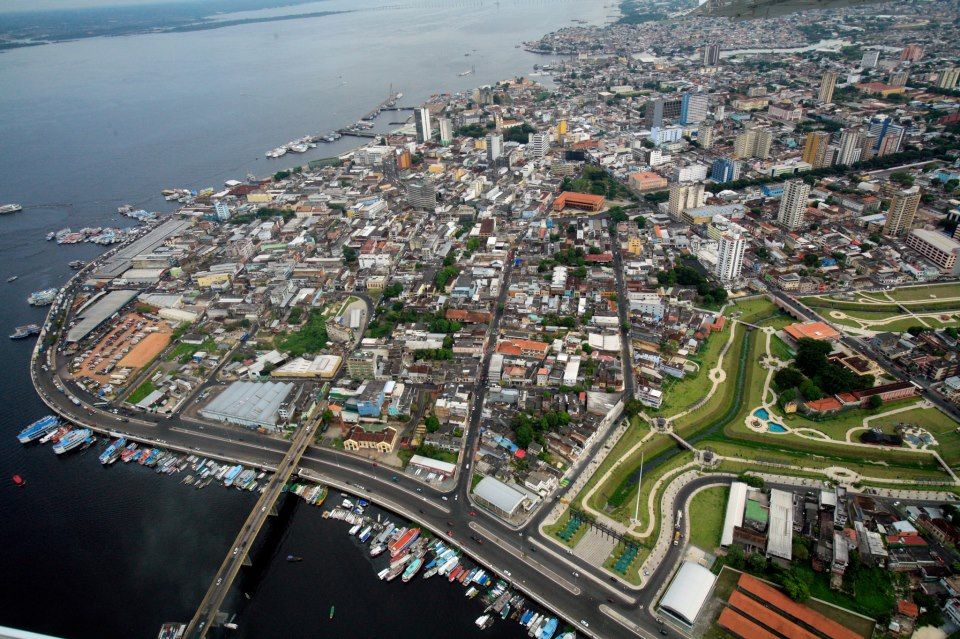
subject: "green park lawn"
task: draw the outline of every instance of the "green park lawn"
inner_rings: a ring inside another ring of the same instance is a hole
[[[724,346],[728,341],[732,324],[728,322],[723,331],[710,336],[703,351],[692,359],[698,363],[700,368],[697,373],[665,385],[664,402],[658,411],[654,414],[658,416],[670,417],[687,409],[707,394],[712,387],[709,371],[715,367]]]
[[[729,488],[722,486],[715,486],[700,491],[694,496],[689,505],[688,512],[690,532],[689,539],[690,543],[711,553],[719,546]]]
[[[934,435],[938,442],[936,449],[947,463],[952,466],[960,464],[960,424],[941,411],[935,408],[917,408],[912,410],[871,420],[868,424],[872,427],[882,427],[885,433],[893,433],[895,425],[902,422],[921,426]]]

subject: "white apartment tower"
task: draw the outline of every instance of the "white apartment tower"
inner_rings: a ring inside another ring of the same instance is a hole
[[[422,143],[431,139],[432,133],[432,127],[431,114],[428,107],[421,107],[415,110],[415,122],[417,138],[418,142]]]
[[[795,230],[802,225],[807,202],[811,187],[801,179],[787,181],[784,186],[784,192],[781,198],[777,221],[788,230]]]
[[[734,281],[740,277],[746,242],[740,233],[728,231],[723,233],[719,240],[718,260],[715,269],[715,276],[724,283]]]

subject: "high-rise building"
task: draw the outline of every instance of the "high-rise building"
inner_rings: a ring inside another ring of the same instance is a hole
[[[448,118],[439,118],[439,136],[441,144],[446,145],[453,141],[453,126],[452,121]]]
[[[681,99],[680,123],[685,125],[699,123],[706,119],[708,112],[709,99],[706,93],[696,92],[698,93],[685,93]]]
[[[911,229],[916,212],[921,199],[921,192],[917,185],[905,190],[899,190],[892,196],[884,228],[884,235],[900,236],[907,232]]]
[[[957,85],[960,78],[960,67],[948,67],[938,72],[936,81],[939,88],[948,89],[954,89]]]
[[[837,155],[835,160],[836,164],[848,166],[860,161],[862,138],[861,130],[852,128],[843,130],[840,140]]]
[[[668,205],[669,212],[675,219],[680,220],[684,211],[688,209],[700,207],[704,205],[705,199],[704,187],[702,183],[695,184],[675,184],[670,187]]]
[[[420,107],[414,111],[417,141],[422,143],[430,140],[432,133],[432,129],[431,114],[428,107]]]
[[[778,222],[788,230],[794,230],[802,226],[811,187],[807,183],[800,179],[785,181],[783,194],[781,198],[778,215]]]
[[[740,164],[737,160],[725,158],[719,158],[713,162],[711,169],[710,178],[718,183],[723,183],[733,181],[739,179],[740,175]]]
[[[738,279],[741,273],[746,241],[739,232],[727,231],[722,234],[719,239],[718,258],[714,272],[717,278],[726,283]]]
[[[698,128],[697,141],[700,147],[705,150],[709,150],[713,145],[714,131],[712,121],[706,120],[702,122]]]
[[[865,69],[874,68],[877,66],[879,58],[879,51],[867,51],[863,53],[861,61],[861,68]]]
[[[876,141],[875,146],[876,156],[883,156],[898,152],[905,132],[904,126],[896,125],[890,117],[881,116],[871,120],[868,131],[870,135],[875,137]]]
[[[828,150],[830,139],[830,134],[823,131],[812,131],[806,135],[802,157],[803,161],[808,163],[814,168],[820,168],[828,166],[827,161],[829,157]]]
[[[895,87],[905,87],[909,78],[909,72],[906,70],[897,70],[890,74],[888,84]]]
[[[725,105],[717,105],[714,110],[714,118],[717,122],[724,120],[725,116]]]
[[[734,150],[734,157],[739,159],[750,157],[756,157],[761,159],[765,159],[769,157],[772,140],[772,134],[768,129],[751,128],[738,135],[735,139]]]
[[[409,204],[415,208],[419,209],[423,209],[431,211],[435,209],[437,201],[436,198],[437,193],[436,188],[432,181],[427,180],[410,181],[407,187],[407,199]]]
[[[497,133],[493,133],[487,136],[487,157],[489,162],[496,162],[503,154],[503,136]]]
[[[720,44],[706,44],[702,50],[702,65],[712,67],[718,65],[720,60]]]
[[[545,157],[549,149],[550,143],[549,135],[545,133],[530,133],[528,136],[528,142],[526,152],[529,155],[535,158],[541,158]]]
[[[900,57],[901,61],[905,61],[916,62],[923,58],[924,52],[924,48],[922,45],[914,44],[908,44],[902,51]]]
[[[838,77],[838,73],[831,71],[827,71],[822,76],[819,90],[818,99],[821,103],[828,103],[832,102],[833,95]]]
[[[646,103],[645,114],[645,125],[649,127],[662,127],[665,119],[676,121],[680,117],[682,100],[679,98],[673,98],[669,99],[662,97],[651,99]]]
[[[868,132],[864,132],[861,136],[861,146],[860,161],[862,162],[872,159],[876,154],[875,145],[876,147],[876,136]]]

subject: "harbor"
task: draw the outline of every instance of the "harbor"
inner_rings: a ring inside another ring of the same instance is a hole
[[[374,126],[373,121],[385,111],[412,111],[412,107],[397,106],[397,101],[404,96],[402,92],[394,92],[392,87],[387,98],[353,124],[339,128],[329,133],[320,133],[307,135],[291,141],[267,151],[264,155],[269,159],[277,159],[289,153],[305,154],[309,149],[316,148],[318,143],[333,143],[345,136],[350,136],[371,139],[380,135],[370,130]]]

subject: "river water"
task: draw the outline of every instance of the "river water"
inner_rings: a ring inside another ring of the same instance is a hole
[[[297,161],[333,155],[357,144],[346,139],[289,160],[267,161],[263,152],[294,138],[351,124],[394,89],[404,92],[403,104],[415,104],[434,93],[459,90],[530,72],[541,59],[514,46],[580,18],[600,25],[610,10],[601,0],[413,0],[330,0],[297,7],[295,11],[351,11],[319,18],[254,24],[197,32],[98,38],[8,51],[0,55],[0,202],[21,202],[24,212],[0,218],[0,330],[43,319],[43,311],[26,305],[28,292],[63,283],[71,274],[66,262],[94,257],[100,249],[90,245],[58,246],[43,239],[47,232],[64,227],[124,225],[114,210],[127,202],[155,210],[170,210],[158,193],[163,187],[217,188],[227,179],[272,173]],[[74,639],[153,637],[163,621],[189,619],[255,498],[212,486],[200,491],[138,466],[100,467],[94,449],[59,460],[48,447],[20,446],[13,435],[46,411],[34,394],[26,371],[31,343],[0,339],[0,359],[5,367],[0,398],[0,624]],[[481,607],[463,598],[462,590],[437,580],[383,584],[338,523],[320,519],[319,509],[296,503],[275,552],[303,555],[303,564],[271,563],[251,587],[253,597],[239,620],[242,637],[417,637],[482,636],[472,624]],[[498,623],[482,637],[521,636],[516,624]],[[14,488],[9,478],[16,472],[27,478],[26,488]],[[331,623],[326,612],[335,603],[338,615]],[[457,76],[473,66],[474,75]]]

